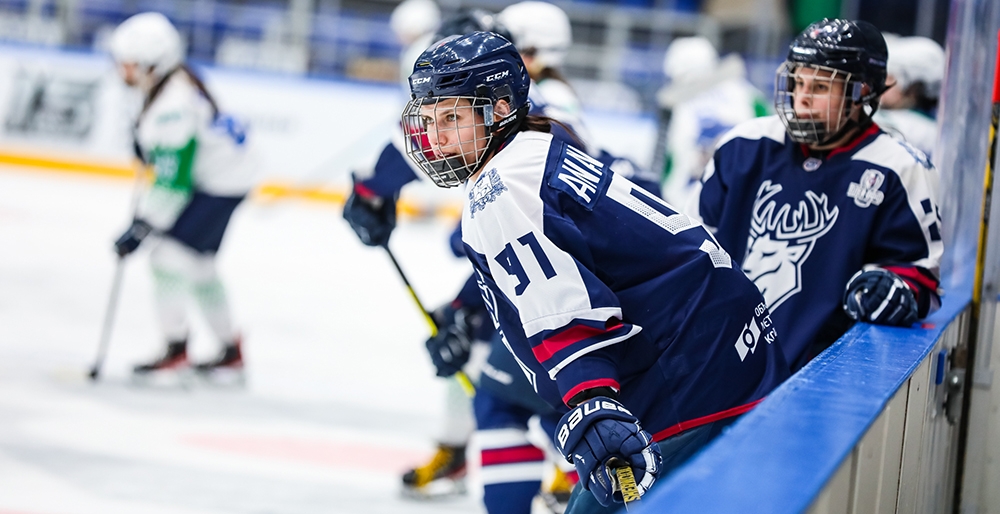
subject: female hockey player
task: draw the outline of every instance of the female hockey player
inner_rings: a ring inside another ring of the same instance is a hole
[[[937,203],[937,172],[921,153],[885,134],[871,119],[886,88],[886,45],[880,32],[868,22],[826,18],[806,28],[790,45],[786,61],[777,69],[775,104],[777,115],[744,122],[726,135],[707,166],[699,194],[687,212],[710,228],[730,255],[742,256],[742,269],[762,292],[781,338],[787,360],[795,371],[845,333],[854,320],[907,327],[939,306],[938,268],[943,249]]]
[[[221,369],[242,370],[243,362],[239,336],[232,323],[225,291],[216,270],[215,258],[232,213],[250,189],[252,178],[244,128],[231,117],[221,114],[217,103],[196,75],[183,64],[183,51],[180,34],[162,14],[149,12],[136,15],[123,22],[112,34],[110,50],[118,71],[125,83],[140,90],[145,100],[135,126],[135,146],[139,155],[155,172],[154,183],[141,202],[132,224],[115,243],[116,251],[121,258],[134,251],[147,236],[156,236],[157,243],[150,255],[154,278],[157,311],[167,344],[165,354],[152,362],[136,366],[133,371],[139,375],[188,366],[187,351],[189,324],[186,313],[187,292],[191,291],[214,334],[224,345],[217,359],[194,365],[197,371],[211,373]]]
[[[538,395],[553,407],[565,412],[554,432],[558,449],[575,464],[586,494],[576,489],[566,512],[610,509],[624,498],[613,490],[610,468],[629,467],[634,473],[638,494],[647,492],[657,477],[691,456],[737,416],[749,410],[787,376],[787,368],[761,296],[705,229],[583,152],[551,136],[551,120],[528,116],[529,77],[521,58],[510,42],[494,33],[478,32],[437,42],[420,57],[409,80],[412,98],[402,114],[408,156],[435,183],[445,188],[470,183],[462,223],[464,249],[473,265],[484,301],[504,343]]]

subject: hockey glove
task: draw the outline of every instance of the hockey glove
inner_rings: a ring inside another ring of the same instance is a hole
[[[396,225],[396,209],[395,198],[384,198],[360,191],[356,183],[351,194],[345,204],[343,215],[362,242],[368,246],[382,246],[388,243],[389,238]]]
[[[557,444],[561,454],[576,466],[583,487],[590,491],[601,505],[608,506],[613,503],[623,503],[621,491],[614,491],[608,461],[615,458],[628,462],[633,471],[639,494],[645,494],[658,476],[662,460],[659,448],[648,433],[641,428],[637,419],[618,402],[607,397],[598,396],[585,401],[564,415],[557,426],[556,433]]]
[[[473,321],[466,317],[471,315],[470,310],[462,308],[456,309],[449,305],[439,309],[432,315],[438,324],[439,330],[437,335],[428,339],[425,344],[432,361],[436,369],[436,375],[440,377],[449,377],[460,371],[469,359],[471,350],[471,342],[473,338]]]
[[[907,284],[896,274],[884,269],[877,268],[870,270],[862,270],[855,274],[849,282],[845,294],[843,307],[848,316],[855,320],[885,325],[904,326],[912,325],[918,319],[918,307],[914,294]]]
[[[121,258],[136,250],[144,238],[152,232],[152,227],[146,222],[140,219],[135,219],[130,227],[119,237],[115,243],[115,251]]]

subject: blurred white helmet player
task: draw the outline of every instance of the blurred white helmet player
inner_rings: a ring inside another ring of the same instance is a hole
[[[400,43],[404,45],[410,45],[418,39],[437,30],[441,21],[441,13],[437,4],[432,0],[405,0],[394,9],[390,17],[390,26]]]
[[[673,83],[690,82],[709,76],[715,72],[719,63],[719,55],[712,43],[706,37],[696,36],[675,39],[668,48],[664,58],[663,71],[666,78]]]
[[[132,16],[119,25],[112,34],[110,44],[110,52],[126,83],[131,86],[147,90],[181,64],[184,59],[184,49],[180,35],[176,29],[164,15],[154,12],[147,12]]]
[[[571,25],[568,17],[562,9],[550,3],[538,1],[525,1],[508,6],[498,14],[498,19],[510,32],[526,66],[532,75],[545,68],[560,68],[563,64],[572,42]]]
[[[667,49],[663,64],[666,85],[656,94],[660,110],[660,126],[653,158],[653,172],[662,173],[663,197],[675,205],[683,205],[687,202],[691,187],[700,177],[714,150],[716,141],[731,128],[744,121],[768,113],[767,103],[763,94],[747,81],[745,65],[740,57],[734,54],[721,58],[712,43],[704,36],[676,38]]]
[[[908,143],[928,156],[932,155],[937,139],[936,109],[945,72],[946,60],[943,48],[933,40],[923,37],[886,37],[888,51],[887,72],[887,83],[890,87],[881,97],[880,108],[873,117],[874,121],[888,133]]]

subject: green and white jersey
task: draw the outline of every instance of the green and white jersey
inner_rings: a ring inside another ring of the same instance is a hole
[[[900,109],[879,109],[872,118],[885,132],[900,140],[905,141],[922,152],[928,157],[932,156],[937,139],[937,121],[918,110]]]
[[[137,143],[155,172],[154,183],[140,204],[138,216],[159,230],[169,230],[196,191],[216,196],[243,196],[252,188],[256,173],[255,160],[251,158],[243,127],[231,117],[221,114],[214,117],[211,105],[192,82],[186,72],[179,70],[169,78],[158,96],[140,117],[136,132]]]

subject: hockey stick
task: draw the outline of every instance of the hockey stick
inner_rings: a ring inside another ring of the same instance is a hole
[[[381,245],[385,250],[405,285],[411,297],[423,315],[430,329],[432,338],[439,333],[439,328],[436,322],[421,302],[415,291],[392,252],[386,244]],[[476,389],[469,378],[464,372],[460,370],[454,376],[469,397],[475,396]]]
[[[106,308],[95,361],[88,374],[90,381],[96,381],[99,377],[101,368],[105,359],[112,329],[123,278],[125,260],[125,256],[118,256],[117,259],[114,277],[108,301]],[[138,206],[145,177],[145,167],[143,166],[136,170],[136,178],[131,201],[132,220],[137,216]]]
[[[954,512],[958,512],[962,506],[962,495],[965,473],[972,391],[975,379],[974,374],[977,342],[979,332],[988,232],[995,172],[997,165],[997,133],[1000,128],[1000,30],[997,36],[996,60],[990,122],[981,217],[979,231],[969,328],[964,361],[957,366],[965,369],[962,399],[961,422],[957,443],[956,474],[954,504]]]

